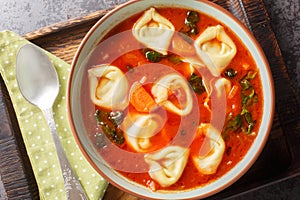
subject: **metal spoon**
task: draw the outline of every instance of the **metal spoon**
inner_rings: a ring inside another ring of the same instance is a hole
[[[53,65],[45,54],[37,47],[31,44],[26,44],[19,49],[16,62],[16,78],[21,92],[25,99],[42,110],[50,129],[51,134],[55,144],[63,176],[67,199],[77,200],[85,200],[87,197],[83,189],[72,170],[58,136],[55,125],[52,108],[54,102],[59,92],[59,83],[57,74]]]

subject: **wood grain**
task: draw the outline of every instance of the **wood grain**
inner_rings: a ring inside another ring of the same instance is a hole
[[[300,136],[299,132],[300,128],[300,115],[296,108],[300,107],[293,92],[283,59],[274,34],[270,25],[268,16],[262,0],[211,0],[234,14],[241,22],[245,24],[254,35],[262,46],[270,64],[275,83],[276,95],[276,111],[270,137],[260,157],[250,170],[238,181],[227,189],[207,199],[219,199],[235,195],[286,177],[295,175],[300,173],[300,161],[299,148]],[[21,136],[8,93],[1,77],[0,84],[0,183],[0,199],[39,199],[38,190],[36,184]],[[25,38],[50,52],[64,60],[70,64],[81,41],[90,28],[102,17],[109,11],[107,10],[102,10],[86,16],[74,19],[38,30],[34,32],[24,35]],[[126,193],[110,184],[103,199],[111,200],[115,199],[134,200],[138,198]]]
[[[12,106],[9,96],[2,78],[1,76],[0,83],[0,193],[0,199],[13,199],[16,197],[20,199],[38,199],[38,190],[31,166],[26,151],[19,128],[16,120],[15,113]]]
[[[50,26],[44,27],[43,28],[36,31],[25,34],[23,37],[29,40],[33,40],[38,38],[40,37],[44,37],[50,34],[56,33],[61,31],[62,27],[64,29],[69,29],[77,26],[81,26],[84,23],[88,21],[98,20],[99,19],[109,12],[111,10],[98,10],[100,11],[93,12],[86,16],[78,17],[79,18],[70,19],[70,20],[54,24]]]

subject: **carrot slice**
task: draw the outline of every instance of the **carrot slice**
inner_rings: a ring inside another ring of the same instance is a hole
[[[131,88],[130,97],[130,102],[134,107],[137,111],[142,112],[149,112],[151,108],[155,105],[155,101],[153,99],[150,95],[141,84],[136,84]]]

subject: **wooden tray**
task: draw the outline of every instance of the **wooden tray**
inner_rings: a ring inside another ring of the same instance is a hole
[[[274,34],[269,23],[269,18],[264,5],[263,0],[211,0],[224,7],[232,13],[249,28],[262,46],[270,64],[275,84],[276,96],[276,111],[272,130],[268,141],[261,155],[257,161],[247,173],[238,181],[227,189],[208,199],[218,199],[237,195],[242,193],[282,179],[300,174],[300,132],[300,117],[299,110],[300,106],[292,89],[283,59]],[[28,157],[22,139],[13,108],[2,78],[0,80],[0,199],[39,199],[38,190]],[[74,19],[61,23],[46,27],[34,32],[24,35],[25,38],[54,54],[70,64],[75,52],[82,39],[90,28],[102,17],[109,11],[102,10],[83,17]],[[103,199],[138,199],[130,195],[110,185]]]

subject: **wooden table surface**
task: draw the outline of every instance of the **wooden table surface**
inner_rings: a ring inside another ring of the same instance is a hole
[[[273,195],[274,186],[280,190],[284,185],[291,186],[299,184],[300,162],[300,150],[295,143],[299,139],[299,135],[290,135],[286,132],[290,130],[295,131],[296,127],[300,128],[299,115],[286,107],[278,104],[284,102],[288,102],[292,105],[299,106],[299,82],[300,77],[299,52],[299,35],[294,35],[290,32],[296,29],[296,22],[299,17],[297,10],[299,11],[299,0],[289,0],[284,3],[280,0],[275,1],[269,0],[235,0],[214,0],[236,14],[241,20],[248,24],[260,42],[264,43],[264,49],[270,63],[275,65],[273,71],[277,83],[276,90],[284,95],[277,99],[277,110],[270,140],[262,157],[270,159],[262,159],[257,162],[250,173],[238,183],[245,188],[236,185],[211,199],[232,196],[236,198],[250,198],[258,194],[265,198]],[[70,63],[80,41],[87,31],[99,18],[105,14],[108,9],[127,0],[113,1],[103,0],[99,2],[93,1],[88,2],[79,0],[55,0],[51,2],[38,3],[31,0],[18,1],[2,0],[0,4],[4,10],[0,15],[0,19],[5,19],[0,21],[0,30],[9,29],[14,31]],[[0,151],[5,152],[9,149],[16,149],[10,154],[16,158],[15,166],[24,176],[18,184],[11,184],[15,177],[8,179],[1,173],[0,180],[0,199],[10,198],[23,189],[26,193],[22,194],[25,199],[33,199],[38,197],[38,190],[30,166],[30,162],[26,156],[18,157],[18,153],[24,155],[27,153],[21,139],[15,136],[20,134],[17,123],[13,120],[14,112],[11,106],[1,78],[0,103],[0,116],[2,116],[0,126]],[[112,186],[109,186],[104,199],[138,199]],[[236,194],[243,193],[247,190],[262,186],[278,180],[282,182],[272,185],[272,189],[265,188],[251,193],[235,196]],[[0,173],[6,168],[5,157],[0,152]],[[281,119],[286,116],[295,117],[294,127],[288,127],[290,119]],[[271,168],[273,163],[266,163],[273,160],[280,162],[268,174],[265,170]],[[293,193],[281,193],[280,195],[292,197],[300,193],[296,188]],[[264,38],[266,33],[261,32],[262,26],[268,26],[266,30],[269,31],[268,38]],[[280,85],[281,83],[290,85],[287,90]],[[260,173],[261,178],[250,177],[256,173]],[[286,18],[278,16],[278,12],[285,14]],[[22,13],[18,13],[15,9],[23,8]],[[286,47],[286,42],[292,45]],[[77,32],[76,36],[70,33]],[[69,19],[77,16],[75,20]],[[56,21],[61,23],[53,25]],[[61,39],[68,36],[67,40]],[[11,142],[9,138],[15,138]],[[290,179],[283,181],[285,177]],[[33,30],[40,28],[37,32]],[[60,44],[56,44],[59,39]],[[12,4],[14,1],[19,3]],[[25,17],[26,22],[22,21]],[[5,139],[5,145],[2,144]],[[47,11],[43,13],[43,9]]]

